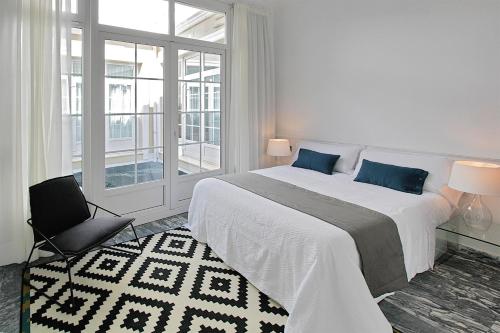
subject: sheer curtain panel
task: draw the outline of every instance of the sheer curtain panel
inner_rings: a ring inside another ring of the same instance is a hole
[[[267,141],[275,136],[275,78],[272,24],[270,14],[252,8],[246,5],[235,4],[233,15],[232,46],[231,55],[231,94],[230,107],[228,115],[229,122],[228,149],[228,172],[243,172],[272,165],[272,159],[266,155]]]
[[[32,236],[25,222],[29,215],[28,187],[46,179],[70,173],[71,163],[69,146],[63,143],[70,142],[69,120],[66,114],[69,110],[68,101],[62,102],[62,89],[70,89],[61,83],[69,64],[70,16],[62,11],[62,1],[66,1],[66,8],[70,9],[69,0],[1,0],[0,5],[0,72],[2,78],[0,85],[0,265],[24,261],[27,257],[26,250],[31,246]]]

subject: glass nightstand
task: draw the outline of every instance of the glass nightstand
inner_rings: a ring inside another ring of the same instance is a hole
[[[500,248],[500,224],[494,222],[487,231],[481,231],[473,229],[464,224],[464,220],[459,216],[458,216],[445,223],[441,225],[436,229],[445,231],[448,233],[456,235],[460,237],[464,237],[469,239],[481,242],[488,245]]]

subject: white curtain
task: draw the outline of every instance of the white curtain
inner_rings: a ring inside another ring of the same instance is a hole
[[[232,47],[231,58],[231,98],[228,116],[229,120],[228,151],[228,172],[243,172],[272,165],[272,158],[266,155],[267,141],[275,136],[275,83],[273,38],[271,16],[268,14],[241,4],[235,4],[233,16]]]
[[[29,215],[28,187],[41,181],[71,172],[70,127],[68,97],[63,100],[62,95],[69,96],[69,86],[61,84],[69,67],[69,58],[66,51],[70,49],[70,22],[69,15],[62,12],[62,2],[53,0],[1,0],[0,5],[0,73],[2,78],[0,85],[0,265],[24,261],[32,242],[32,232],[25,222]],[[69,10],[69,0],[65,0]]]

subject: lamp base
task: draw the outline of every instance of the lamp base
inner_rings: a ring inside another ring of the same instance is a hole
[[[481,199],[481,195],[474,195],[473,199],[466,205],[462,209],[462,213],[465,224],[470,228],[479,230],[484,231],[488,230],[492,223],[492,215],[490,211],[484,204]]]

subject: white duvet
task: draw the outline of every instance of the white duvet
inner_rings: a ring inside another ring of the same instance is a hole
[[[208,244],[218,256],[247,279],[260,290],[281,304],[290,314],[284,331],[288,333],[309,333],[332,332],[341,333],[392,332],[391,326],[372,297],[359,268],[359,257],[354,241],[348,233],[323,221],[279,204],[217,179],[204,179],[196,185],[189,210],[189,226],[195,239]],[[310,190],[369,208],[391,217],[397,225],[402,243],[406,268],[409,280],[418,273],[432,268],[434,261],[435,239],[435,227],[450,218],[451,210],[448,201],[438,194],[426,192],[421,196],[399,192],[381,187],[354,182],[353,176],[344,174],[326,175],[317,172],[286,166],[255,171],[256,173],[290,183]]]

